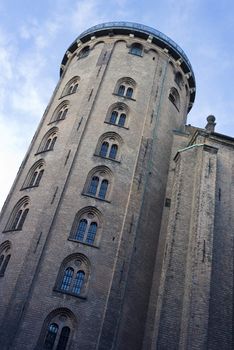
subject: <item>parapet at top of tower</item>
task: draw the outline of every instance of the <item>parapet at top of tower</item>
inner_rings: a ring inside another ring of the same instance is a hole
[[[109,22],[96,25],[88,29],[80,34],[76,39],[70,46],[66,52],[62,60],[60,74],[62,74],[63,70],[67,63],[69,57],[72,53],[76,51],[79,43],[86,43],[94,37],[110,36],[119,35],[129,35],[131,34],[139,38],[144,39],[151,42],[161,49],[175,60],[180,66],[183,71],[186,75],[188,80],[190,91],[190,105],[192,105],[195,99],[195,92],[196,88],[195,79],[194,73],[190,62],[187,56],[183,50],[171,39],[167,36],[161,32],[155,29],[148,26],[137,23],[131,22],[124,22]]]

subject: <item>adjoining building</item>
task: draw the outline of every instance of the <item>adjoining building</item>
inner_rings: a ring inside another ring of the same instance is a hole
[[[233,243],[234,167],[233,154],[234,138],[215,133],[215,117],[209,116],[204,130],[186,124],[187,115],[195,100],[195,79],[191,64],[183,50],[169,38],[153,28],[131,22],[111,22],[95,26],[82,33],[66,51],[60,69],[61,76],[1,212],[0,231],[0,337],[1,350],[55,349],[60,350],[154,350],[233,349]]]

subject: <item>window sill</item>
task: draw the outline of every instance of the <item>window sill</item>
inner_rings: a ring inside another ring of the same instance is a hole
[[[58,100],[60,100],[65,97],[68,96],[75,94],[77,91],[76,92],[66,93],[66,94],[61,96],[61,97],[58,98]]]
[[[130,97],[124,96],[126,95],[122,95],[115,93],[113,93],[114,96],[123,97],[125,99],[129,100],[136,101],[136,99]]]
[[[70,237],[69,239],[68,237],[68,240],[73,242],[81,244],[87,246],[98,249],[100,249],[97,245],[91,244],[86,242],[80,241]]]
[[[81,195],[96,199],[100,201],[106,202],[107,203],[111,203],[109,200],[103,199],[92,195],[84,192],[82,192]]]
[[[47,149],[49,150],[44,150],[37,152],[34,154],[35,156],[40,154],[43,153],[50,152],[48,151],[53,151],[53,149]]]
[[[54,292],[68,295],[73,296],[80,299],[86,300],[88,298],[84,295],[80,295],[67,291],[62,290],[55,288],[53,290]]]
[[[129,128],[127,127],[116,124],[111,123],[107,121],[104,121],[104,123],[115,126],[116,127],[123,128],[121,129],[129,130]]]
[[[2,233],[5,233],[18,231],[22,231],[22,228],[18,229],[11,229],[3,230]]]
[[[48,123],[47,125],[49,125],[57,123],[63,120],[65,120],[65,118],[60,118],[62,119],[57,119]]]
[[[142,54],[138,54],[130,52],[128,52],[129,54],[140,57],[144,57],[143,56]]]
[[[39,187],[39,185],[35,186],[22,187],[20,190],[21,191],[26,190]]]
[[[121,162],[115,159],[114,159],[107,157],[102,156],[98,154],[94,154],[93,156],[108,160],[109,160],[116,163],[120,164]]]

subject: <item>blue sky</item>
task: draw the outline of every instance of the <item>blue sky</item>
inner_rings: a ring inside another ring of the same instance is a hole
[[[201,127],[205,126],[208,114],[215,114],[217,123],[216,131],[234,137],[234,90],[232,85],[234,78],[234,68],[232,55],[234,51],[234,2],[230,0],[217,1],[205,0],[169,0],[157,1],[111,0],[107,1],[93,0],[42,0],[38,1],[26,0],[0,0],[0,64],[1,68],[0,79],[0,158],[1,162],[0,183],[0,207],[2,206],[11,186],[40,119],[48,103],[59,76],[59,67],[64,53],[69,46],[82,31],[98,23],[110,21],[123,20],[141,23],[156,28],[167,35],[182,47],[190,60],[195,74],[197,87],[195,104],[188,117],[188,123]]]

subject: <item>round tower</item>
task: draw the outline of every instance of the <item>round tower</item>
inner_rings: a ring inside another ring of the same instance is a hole
[[[0,295],[1,349],[106,349],[136,350],[142,348],[159,235],[174,129],[183,132],[188,112],[191,108],[195,97],[195,80],[191,64],[182,49],[173,41],[157,30],[140,24],[125,22],[114,22],[97,25],[84,32],[73,42],[64,55],[60,70],[61,76],[19,171],[2,211],[0,229]]]

